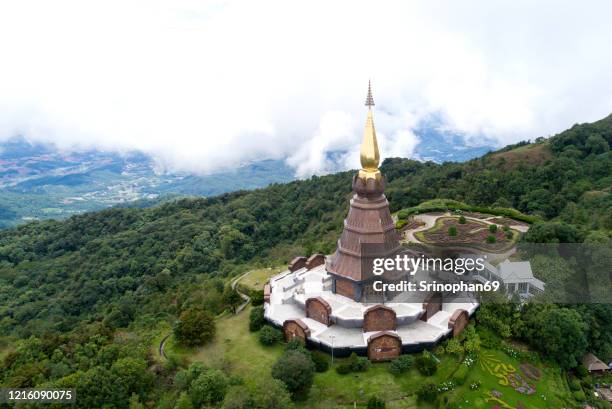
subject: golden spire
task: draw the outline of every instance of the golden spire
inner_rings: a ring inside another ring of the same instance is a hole
[[[363,139],[360,152],[360,159],[362,168],[359,172],[359,177],[367,180],[367,179],[372,178],[377,180],[381,180],[381,174],[378,168],[380,158],[373,119],[372,108],[374,105],[371,88],[371,84],[369,81],[368,88],[368,92],[365,105],[368,107],[368,110]]]

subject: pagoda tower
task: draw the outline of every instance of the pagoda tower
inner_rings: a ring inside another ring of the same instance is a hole
[[[344,229],[338,241],[337,249],[334,255],[328,262],[326,268],[332,279],[332,292],[359,301],[364,301],[370,289],[370,283],[374,277],[371,270],[373,258],[392,257],[400,249],[399,238],[389,208],[389,204],[384,194],[386,180],[378,168],[380,157],[374,124],[372,108],[374,104],[370,82],[365,104],[368,108],[360,155],[361,168],[353,178],[352,186],[354,194],[350,202],[350,208],[344,223]]]

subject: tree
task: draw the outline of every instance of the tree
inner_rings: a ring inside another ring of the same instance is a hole
[[[242,386],[234,386],[229,388],[223,401],[222,409],[255,409],[252,399],[251,394],[244,390],[245,388]]]
[[[489,228],[489,232],[493,233],[497,232],[498,228],[499,227],[495,224],[490,224],[488,230]]]
[[[185,391],[189,389],[192,382],[207,370],[201,362],[194,362],[186,369],[178,371],[174,377],[173,383],[175,387],[179,390],[183,390]]]
[[[176,339],[181,344],[189,346],[201,345],[213,339],[215,332],[215,328],[214,317],[204,309],[192,308],[183,312],[180,316],[179,320],[175,322],[173,332]]]
[[[292,409],[293,405],[290,395],[284,383],[276,379],[258,379],[253,386],[246,388],[243,386],[236,386],[229,389],[223,402],[222,409]]]
[[[595,134],[588,137],[585,144],[585,147],[588,152],[592,154],[598,154],[608,152],[610,148],[608,143],[600,134]]]
[[[540,222],[532,225],[523,237],[524,241],[534,243],[580,243],[583,239],[583,235],[575,226],[562,222]]]
[[[269,380],[259,380],[251,390],[253,405],[255,409],[290,409],[294,407],[291,401],[291,396],[287,389],[286,385],[281,381],[276,379]]]
[[[579,313],[571,309],[565,308],[552,308],[544,312],[543,316],[540,322],[537,340],[533,340],[535,345],[540,345],[546,354],[557,361],[563,367],[567,369],[575,367],[579,364],[581,358],[585,353],[588,345],[585,332],[586,326]]]
[[[384,401],[376,396],[371,396],[367,403],[367,409],[385,409],[386,405]]]
[[[223,295],[223,303],[235,314],[238,306],[242,303],[242,299],[239,293],[231,285],[227,285],[224,290]]]
[[[512,330],[521,326],[521,314],[516,305],[509,302],[505,294],[497,292],[490,292],[483,295],[481,306],[476,314],[476,320],[478,324],[489,329],[503,338],[507,338],[517,334]]]
[[[287,389],[291,394],[295,398],[299,396],[306,396],[312,384],[314,378],[315,366],[312,360],[307,356],[299,351],[289,350],[284,353],[276,362],[272,368],[272,377],[281,381],[286,385]]]
[[[139,396],[136,394],[132,394],[129,401],[129,409],[145,409],[144,405],[141,403],[140,402]]]
[[[465,216],[461,215],[463,216],[460,216],[458,220],[459,224],[466,224],[466,220]]]
[[[262,306],[252,307],[249,318],[249,330],[253,332],[261,329],[265,323],[264,312],[264,307]]]
[[[126,389],[129,394],[141,394],[147,389],[152,379],[151,375],[147,370],[146,362],[142,359],[127,357],[118,360],[112,365],[111,370],[114,378]]]
[[[314,363],[316,372],[325,372],[328,370],[330,363],[329,357],[324,353],[319,351],[313,351],[311,355]]]
[[[456,236],[457,234],[457,228],[454,226],[450,226],[448,229],[448,235],[451,236]]]
[[[228,384],[226,376],[221,371],[214,369],[208,369],[192,382],[190,392],[194,406],[198,408],[205,404],[215,404],[222,401],[227,390]]]
[[[179,397],[175,404],[174,409],[194,409],[191,399],[187,393],[185,392],[181,392]]]

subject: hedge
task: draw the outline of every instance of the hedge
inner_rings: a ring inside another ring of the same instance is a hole
[[[542,219],[532,215],[527,215],[513,208],[491,207],[471,205],[458,201],[449,199],[435,199],[424,202],[416,206],[400,210],[397,214],[398,219],[406,219],[410,216],[416,214],[438,211],[458,210],[491,214],[497,216],[503,216],[529,223],[534,223]]]

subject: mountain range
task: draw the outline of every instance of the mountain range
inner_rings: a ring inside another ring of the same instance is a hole
[[[236,190],[260,188],[270,184],[290,181],[296,179],[294,170],[281,159],[269,159],[242,164],[234,168],[203,175],[185,172],[160,171],[156,161],[148,154],[137,151],[121,153],[96,150],[74,151],[64,151],[50,144],[32,143],[22,137],[15,137],[0,143],[0,228],[40,219],[62,219],[78,213],[115,206],[131,206],[142,207],[179,196],[211,196]],[[432,126],[418,128],[417,133],[422,142],[415,149],[415,157],[439,163],[447,161],[462,162],[481,155],[493,149],[493,142],[489,140],[482,146],[468,146],[462,136],[441,131]],[[331,156],[344,154],[341,152],[328,152]]]

